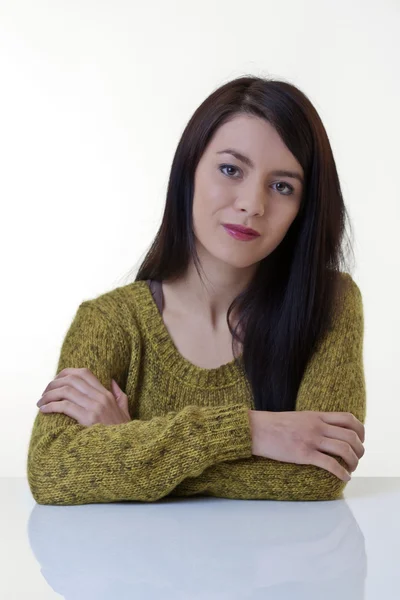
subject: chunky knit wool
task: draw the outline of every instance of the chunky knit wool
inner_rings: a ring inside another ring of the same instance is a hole
[[[156,501],[166,496],[191,496],[196,494],[237,499],[306,500],[332,500],[342,497],[346,483],[325,469],[312,465],[287,463],[252,455],[251,431],[248,410],[256,408],[243,374],[233,360],[217,368],[207,369],[192,364],[179,353],[171,339],[147,281],[136,281],[80,303],[63,341],[55,376],[65,367],[88,368],[109,392],[113,377],[128,396],[131,422],[115,425],[96,424],[88,427],[62,413],[37,413],[33,424],[27,456],[27,476],[32,495],[38,504],[71,505],[120,501]],[[295,410],[351,412],[364,424],[366,415],[366,390],[363,362],[364,315],[361,291],[349,274],[342,274],[348,285],[342,309],[336,313],[334,325],[322,339],[308,364],[298,391]],[[342,466],[347,466],[342,457],[335,457]]]

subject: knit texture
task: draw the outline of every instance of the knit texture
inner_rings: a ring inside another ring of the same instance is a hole
[[[27,457],[27,476],[32,495],[38,504],[71,505],[120,501],[156,501],[166,496],[191,496],[196,494],[238,499],[303,500],[330,500],[341,498],[346,483],[331,473],[317,466],[282,462],[253,455],[248,409],[255,409],[252,396],[241,371],[233,361],[214,369],[205,369],[191,363],[177,351],[146,281],[136,281],[80,303],[63,340],[55,376],[66,367],[89,369],[107,390],[111,392],[111,378],[115,379],[128,396],[131,422],[115,425],[96,424],[88,427],[62,413],[37,413],[32,428]],[[348,273],[342,273],[347,284],[343,306],[336,314],[334,325],[319,343],[307,366],[297,394],[296,410],[350,412],[365,424],[366,412],[366,390],[363,362],[364,315],[361,291]],[[342,466],[347,466],[342,457],[335,457]]]

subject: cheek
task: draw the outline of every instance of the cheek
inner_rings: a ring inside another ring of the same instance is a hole
[[[273,207],[276,209],[269,213],[268,226],[272,234],[272,231],[276,237],[283,237],[286,233],[289,228],[296,217],[298,213],[298,207],[295,203],[291,204],[289,202],[280,206]]]
[[[200,222],[208,221],[213,219],[214,215],[218,216],[218,212],[229,206],[229,199],[223,189],[216,185],[204,187],[196,190],[193,202],[193,217]],[[220,221],[223,220],[221,215]]]
[[[269,222],[266,229],[265,228],[264,238],[260,246],[263,248],[263,253],[268,254],[275,250],[276,247],[282,242],[286,235],[296,215],[293,215],[293,217],[286,216],[286,218],[278,218]]]

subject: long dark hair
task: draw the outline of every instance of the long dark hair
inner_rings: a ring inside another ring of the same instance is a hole
[[[254,276],[247,288],[234,299],[227,312],[227,323],[232,336],[232,346],[235,362],[242,369],[251,388],[256,410],[281,411],[295,410],[297,393],[306,366],[318,344],[332,324],[335,302],[344,280],[340,274],[346,261],[346,255],[342,245],[347,214],[342,196],[336,165],[326,131],[316,110],[306,95],[293,85],[285,81],[249,75],[232,80],[215,90],[196,110],[186,126],[177,147],[171,169],[162,223],[151,246],[139,268],[135,281],[150,279],[175,279],[185,272],[192,257],[202,283],[201,264],[197,254],[192,223],[192,210],[195,170],[206,147],[217,128],[241,114],[254,115],[268,121],[276,130],[288,148],[302,166],[305,178],[300,208],[285,237],[275,250],[259,262]],[[229,318],[233,309],[240,318],[234,329]],[[235,355],[235,343],[240,340],[244,351],[239,358]]]

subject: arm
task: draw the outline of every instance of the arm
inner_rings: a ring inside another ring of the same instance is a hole
[[[366,389],[363,364],[363,341],[364,327],[363,306],[361,293],[356,283],[349,278],[349,286],[342,311],[333,328],[326,336],[309,362],[300,385],[296,402],[296,410],[311,410],[327,412],[350,412],[364,424],[366,415]],[[187,478],[172,492],[172,496],[186,496],[198,494],[241,499],[301,500],[328,500],[340,498],[345,487],[346,483],[331,473],[317,466],[281,462],[257,456],[228,462],[221,462],[211,466],[196,478]],[[348,468],[341,456],[336,457],[342,466]]]
[[[87,428],[63,413],[38,413],[34,422],[28,450],[27,467],[28,482],[34,499],[40,504],[70,505],[129,500],[154,501],[165,496],[187,477],[195,477],[213,463],[251,456],[251,433],[247,406],[238,403],[230,406],[209,407],[187,406],[179,412],[171,412],[147,421],[134,420],[116,425],[95,424]],[[139,331],[131,344],[121,327],[111,322],[91,300],[81,304],[63,341],[56,375],[64,368],[88,368],[110,392],[112,377],[124,388],[130,363],[139,353],[140,340]]]

